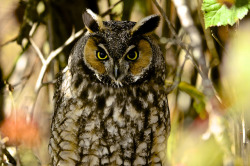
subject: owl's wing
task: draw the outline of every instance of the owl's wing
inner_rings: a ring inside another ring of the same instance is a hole
[[[54,114],[56,114],[62,102],[63,102],[64,94],[67,91],[64,91],[65,87],[65,81],[68,82],[71,77],[69,77],[69,73],[68,66],[64,68],[65,69],[61,71],[56,75],[55,92],[53,98],[55,102],[54,105]]]
[[[67,66],[64,70],[57,75],[57,81],[55,85],[56,88],[54,97],[55,105],[54,113],[51,125],[51,136],[49,146],[49,152],[51,156],[52,161],[52,165],[58,165],[62,166],[75,165],[75,161],[79,159],[78,154],[76,146],[74,143],[77,142],[76,137],[74,137],[74,133],[77,128],[74,123],[71,123],[75,113],[76,112],[72,113],[70,107],[71,105],[70,100],[72,99],[72,95],[70,87],[71,85],[71,74]]]
[[[55,88],[55,92],[53,98],[55,102],[54,108],[55,107],[54,109],[55,113],[59,104],[58,102],[61,101],[62,97],[61,92],[61,87],[63,75],[63,73],[61,70],[58,74],[57,72],[56,79]]]

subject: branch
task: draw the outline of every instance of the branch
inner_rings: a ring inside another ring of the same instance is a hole
[[[99,16],[103,17],[107,15],[111,12],[113,8],[123,1],[124,0],[121,0],[117,2],[108,8],[106,12],[103,13]]]
[[[43,82],[42,81],[49,64],[64,48],[70,44],[77,38],[81,35],[83,34],[83,29],[79,31],[75,34],[74,28],[71,35],[68,39],[67,39],[63,45],[50,53],[47,59],[44,58],[44,56],[38,47],[35,43],[32,38],[31,38],[34,32],[37,27],[37,23],[35,23],[32,27],[32,28],[29,34],[29,39],[31,43],[31,44],[35,50],[42,63],[42,67],[37,80],[35,88],[35,92],[38,93],[43,84]]]
[[[178,15],[182,25],[187,33],[188,33],[191,40],[192,54],[194,58],[198,63],[201,69],[201,72],[199,72],[202,76],[204,80],[203,80],[205,87],[207,87],[207,85],[210,81],[211,82],[208,78],[208,69],[206,65],[206,63],[205,56],[203,52],[202,41],[201,36],[198,29],[197,29],[191,16],[191,13],[187,5],[185,0],[173,0],[173,2],[177,10],[177,13]],[[205,91],[208,94],[211,98],[210,94]],[[211,91],[210,87],[209,88]]]
[[[35,43],[31,37],[32,37],[34,33],[36,28],[37,28],[37,24],[35,23],[32,27],[32,28],[29,34],[29,40],[31,44],[35,50],[42,63],[42,67],[39,74],[36,84],[35,89],[35,97],[34,102],[30,114],[31,119],[32,119],[34,111],[39,92],[43,85],[48,85],[47,83],[43,83],[43,79],[47,69],[52,60],[59,54],[61,53],[64,48],[70,44],[77,38],[83,34],[84,30],[84,29],[81,30],[76,33],[75,32],[74,28],[73,28],[71,36],[66,40],[64,44],[55,50],[50,53],[47,58],[46,60],[44,57],[44,56],[41,51]]]
[[[44,65],[45,61],[45,59],[42,53],[38,47],[33,40],[32,37],[38,25],[37,23],[34,23],[30,31],[29,36],[29,40],[31,44],[35,50],[39,57],[43,65]]]
[[[75,34],[75,30],[73,28],[71,36],[67,39],[63,45],[50,53],[46,61],[46,63],[50,63],[64,48],[70,44],[77,38],[83,34],[84,30],[84,29],[81,30],[76,33]]]
[[[182,25],[190,37],[191,41],[192,53],[189,52],[189,51],[181,41],[181,40],[178,36],[166,15],[164,11],[160,6],[156,0],[152,0],[161,14],[165,19],[172,33],[176,39],[176,43],[180,45],[182,49],[186,52],[186,56],[189,55],[191,56],[188,56],[201,76],[203,81],[202,83],[204,87],[204,93],[209,99],[213,98],[217,98],[217,101],[220,103],[218,98],[216,97],[213,86],[211,80],[209,80],[208,75],[208,69],[206,66],[206,62],[205,57],[203,53],[202,41],[201,36],[192,19],[189,8],[187,6],[185,0],[173,0],[174,3],[177,10],[178,15]],[[196,62],[196,60],[198,62],[198,66]]]
[[[174,80],[173,84],[168,88],[166,93],[168,94],[174,90],[179,84],[181,81],[181,75],[182,75],[185,64],[189,57],[188,58],[188,54],[186,54],[185,57],[185,59],[184,59],[182,64],[177,70]]]
[[[5,137],[5,139],[4,137],[1,141],[0,139],[0,149],[1,155],[5,155],[7,158],[10,164],[17,165],[17,163],[14,157],[10,154],[8,150],[6,149],[5,144],[8,140],[9,139]],[[0,160],[0,162],[4,162],[2,161]],[[2,163],[0,164],[4,164],[6,163]]]
[[[17,37],[13,37],[15,38],[9,40],[9,41],[4,42],[6,43],[0,44],[0,48],[5,46],[11,43],[16,41],[17,39]]]
[[[45,63],[45,59],[42,53],[38,47],[35,43],[31,37],[29,40],[31,44],[35,50],[43,65]]]
[[[43,84],[42,81],[46,71],[50,63],[64,48],[70,44],[77,38],[82,35],[84,31],[83,29],[79,31],[76,34],[73,28],[73,30],[71,36],[68,38],[62,46],[51,52],[46,60],[44,60],[43,65],[40,72],[36,83],[35,90],[36,94],[39,91]]]
[[[177,33],[176,33],[174,28],[170,21],[166,15],[166,14],[162,8],[160,6],[156,0],[152,0],[155,5],[161,14],[164,18],[167,23],[169,28],[171,32],[175,38],[179,38],[177,36]]]

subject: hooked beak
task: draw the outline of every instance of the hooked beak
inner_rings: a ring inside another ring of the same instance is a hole
[[[116,80],[117,80],[117,79],[119,76],[119,70],[117,65],[115,65],[114,68],[114,76]]]

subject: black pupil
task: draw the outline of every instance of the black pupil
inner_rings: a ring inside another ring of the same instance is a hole
[[[135,51],[131,51],[130,53],[129,51],[129,58],[134,59],[136,56],[136,52]]]
[[[101,50],[99,54],[100,58],[105,58],[106,56],[107,55],[103,52]]]

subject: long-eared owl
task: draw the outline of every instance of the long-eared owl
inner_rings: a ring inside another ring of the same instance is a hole
[[[55,108],[51,128],[51,136],[49,146],[49,152],[51,156],[52,165],[88,165],[92,166],[101,165],[166,165],[167,140],[170,130],[170,115],[168,107],[167,95],[164,88],[165,72],[166,65],[163,55],[152,34],[160,21],[160,17],[156,15],[152,15],[145,18],[136,23],[131,21],[102,21],[101,17],[97,15],[88,9],[83,15],[83,21],[87,31],[79,40],[74,47],[69,58],[67,67],[58,75],[55,96]]]

